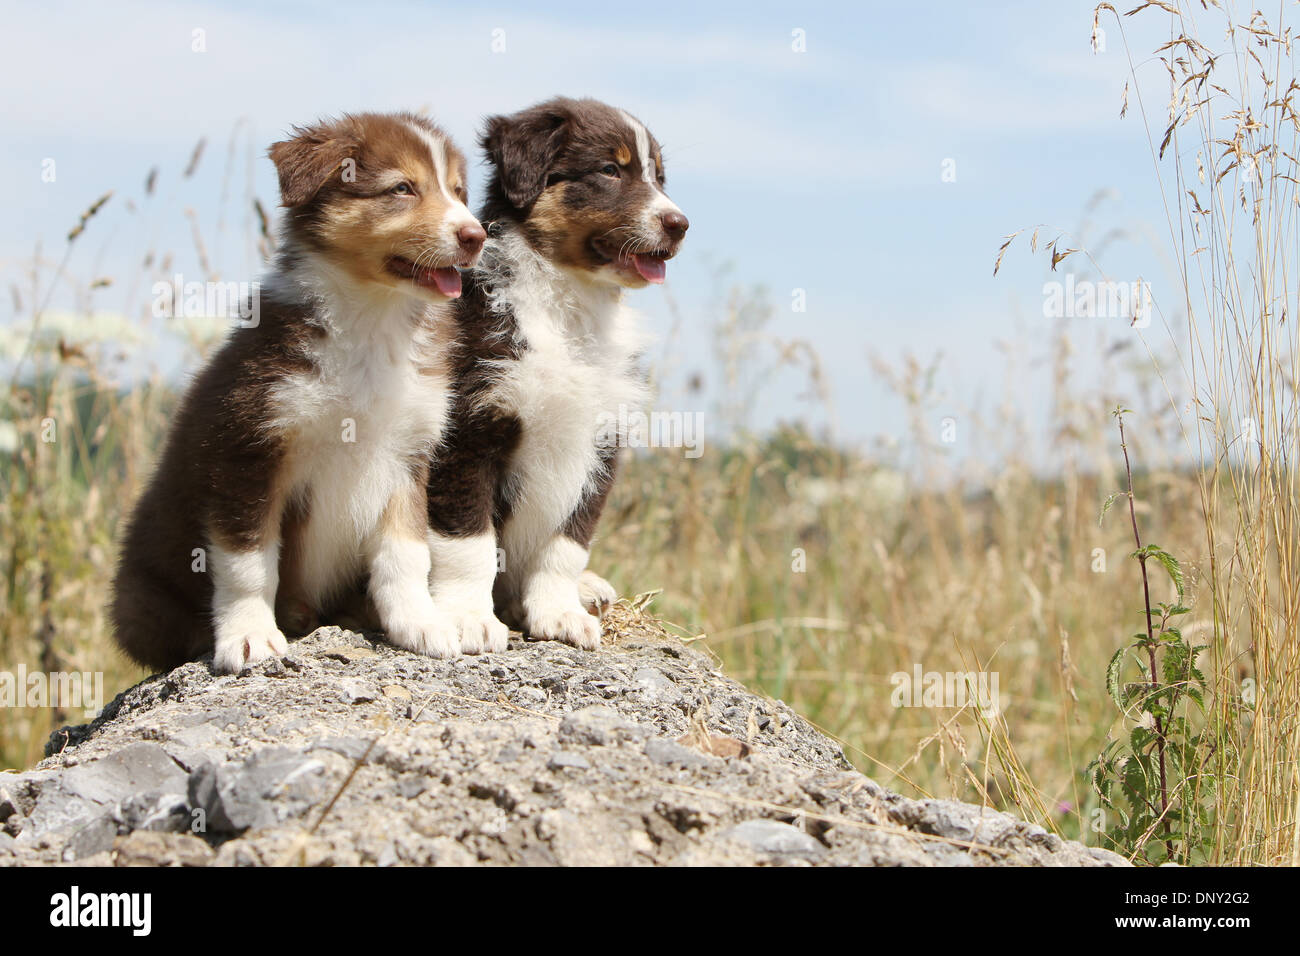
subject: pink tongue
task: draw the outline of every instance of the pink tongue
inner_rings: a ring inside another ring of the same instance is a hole
[[[647,254],[637,254],[632,256],[634,266],[642,278],[651,283],[661,283],[665,281],[666,273],[666,261]]]
[[[417,281],[420,285],[436,287],[439,292],[448,298],[455,298],[460,296],[462,292],[462,281],[460,273],[454,267],[445,267],[432,269],[421,269],[418,274]]]

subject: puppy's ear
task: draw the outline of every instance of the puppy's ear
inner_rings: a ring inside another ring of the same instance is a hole
[[[349,159],[355,161],[359,143],[343,124],[321,124],[310,127],[294,127],[292,138],[273,144],[269,150],[269,155],[277,169],[283,206],[291,208],[309,202],[345,163]]]
[[[563,103],[547,103],[510,116],[494,116],[487,121],[480,143],[493,167],[505,197],[517,210],[527,210],[545,188],[548,175],[569,137],[571,113]]]

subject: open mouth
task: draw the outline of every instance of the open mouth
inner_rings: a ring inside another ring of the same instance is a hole
[[[384,263],[391,274],[410,281],[423,288],[435,290],[447,298],[458,298],[462,292],[462,282],[461,275],[454,266],[433,267],[419,266],[414,262],[401,256],[392,256]]]
[[[612,264],[618,269],[635,273],[648,283],[664,283],[666,276],[666,263],[674,255],[676,250],[671,248],[663,248],[630,253],[622,252],[619,246],[597,239],[592,242],[592,247],[599,256]]]

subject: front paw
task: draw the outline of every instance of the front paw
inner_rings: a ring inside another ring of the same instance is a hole
[[[503,653],[507,648],[509,628],[490,611],[470,610],[438,605],[438,613],[459,636],[459,647],[464,654]]]
[[[590,570],[584,570],[578,580],[579,595],[585,609],[591,614],[603,619],[604,614],[608,609],[618,598],[617,592],[610,583]]]
[[[601,630],[598,620],[581,607],[571,609],[545,610],[528,614],[528,634],[535,639],[559,641],[586,650],[595,650],[600,646]]]
[[[410,620],[391,623],[384,629],[389,641],[399,647],[434,658],[447,659],[458,656],[461,652],[461,643],[458,629],[449,617],[438,613]]]
[[[218,635],[215,646],[214,669],[217,673],[228,674],[238,673],[247,667],[269,658],[282,656],[288,650],[286,638],[280,630],[274,627],[263,627],[255,629],[246,629]]]

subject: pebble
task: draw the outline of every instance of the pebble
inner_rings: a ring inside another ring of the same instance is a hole
[[[672,740],[660,737],[648,739],[645,745],[645,755],[656,764],[693,768],[702,768],[710,765],[710,759],[701,753],[692,750]]]
[[[729,828],[719,834],[720,838],[740,841],[758,853],[775,855],[820,856],[826,852],[826,847],[814,838],[793,826],[779,821],[767,819],[752,819]]]
[[[346,679],[339,682],[340,694],[345,703],[356,704],[375,701],[379,696],[379,691],[372,683],[359,679]]]
[[[629,722],[612,709],[602,706],[591,706],[568,714],[561,723],[558,736],[563,741],[599,746],[616,744],[624,740],[643,739],[650,733],[646,728]]]
[[[552,770],[571,769],[590,769],[591,765],[589,761],[580,754],[561,750],[554,753],[548,762],[548,768]]]

